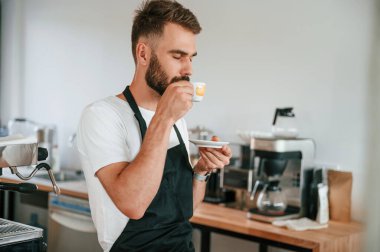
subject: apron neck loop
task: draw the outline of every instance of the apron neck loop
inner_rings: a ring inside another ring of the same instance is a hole
[[[144,119],[132,94],[128,85],[123,92],[123,94],[125,97],[131,108],[134,113],[135,117],[137,120],[140,126],[140,130],[142,139],[143,141],[147,128],[146,123]],[[179,141],[180,145],[184,147],[185,154],[187,155],[187,151],[183,140],[179,131],[176,125],[174,123],[174,128]]]
[[[184,155],[188,160],[189,156],[186,146],[178,129],[176,125],[174,123],[174,128],[178,138],[180,145],[181,146],[183,155]],[[190,166],[191,168],[191,165]]]
[[[138,122],[139,123],[142,140],[144,139],[145,134],[147,130],[147,127],[145,122],[134,98],[130,90],[129,86],[128,85],[124,91],[123,90],[123,95],[124,95],[131,108],[134,113],[134,115]]]

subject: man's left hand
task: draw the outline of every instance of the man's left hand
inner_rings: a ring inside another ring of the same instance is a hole
[[[213,148],[205,148],[201,147],[199,148],[200,158],[198,162],[195,166],[194,168],[194,172],[201,174],[205,174],[209,172],[211,172],[216,169],[223,169],[225,165],[228,165],[230,161],[232,154],[230,147],[228,145],[224,145],[223,147],[219,149]]]

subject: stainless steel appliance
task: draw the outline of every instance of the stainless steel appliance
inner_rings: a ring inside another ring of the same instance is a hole
[[[43,241],[43,231],[42,229],[7,220],[3,219],[0,219],[0,252],[18,252],[22,251],[35,252],[42,252],[46,251],[46,245]]]
[[[66,251],[75,252],[98,252],[102,251],[97,238],[96,230],[91,217],[91,214],[88,200],[81,199],[62,195],[58,196],[51,193],[49,195],[49,209],[48,232],[48,252],[68,252]]]
[[[53,185],[53,188],[56,194],[60,193],[59,187],[57,185],[50,166],[45,162],[38,163],[38,161],[43,161],[47,159],[49,154],[47,149],[38,147],[37,138],[32,136],[26,137],[16,134],[16,135],[4,137],[0,137],[0,177],[2,174],[2,168],[9,168],[13,174],[23,180],[30,180],[39,170],[43,169],[47,170],[50,179]],[[29,183],[11,184],[1,183],[0,190],[9,190],[23,192],[32,192],[38,189],[36,186]],[[36,166],[29,175],[23,175],[18,170],[18,166],[33,166],[36,165]]]
[[[270,138],[252,138],[251,143],[251,149],[254,161],[254,169],[252,174],[251,193],[251,199],[256,200],[255,204],[248,212],[248,218],[262,221],[271,222],[275,220],[293,218],[303,216],[307,213],[308,199],[307,195],[309,191],[309,179],[313,171],[315,151],[315,144],[312,139],[296,138],[292,139]]]
[[[45,162],[49,164],[54,172],[58,172],[60,170],[59,163],[58,142],[57,127],[54,125],[40,125],[37,130],[36,132],[38,140],[39,146],[40,147],[46,148],[49,154]]]
[[[30,180],[39,170],[43,169],[47,170],[55,192],[59,194],[59,188],[56,183],[54,176],[49,165],[45,163],[37,163],[47,159],[48,153],[46,149],[38,148],[37,137],[23,137],[22,135],[16,134],[16,135],[5,137],[0,137],[0,177],[2,174],[2,169],[9,168],[13,174],[23,180]],[[43,241],[43,229],[36,227],[29,226],[16,222],[0,219],[0,251],[47,251]],[[27,193],[31,193],[36,192],[38,188],[35,184],[27,183],[8,183],[0,182],[0,197],[5,204],[1,206],[3,208],[0,212],[4,217],[9,218],[11,205],[5,198],[5,194],[1,191],[7,191]],[[36,166],[29,175],[24,175],[19,172],[18,166]]]

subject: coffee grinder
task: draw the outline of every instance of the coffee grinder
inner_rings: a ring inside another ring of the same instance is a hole
[[[276,220],[282,220],[300,217],[306,214],[308,202],[307,197],[309,174],[312,173],[315,153],[315,144],[312,139],[300,138],[252,138],[250,144],[254,165],[252,176],[250,204],[252,206],[248,211],[247,218],[267,222],[272,222]]]

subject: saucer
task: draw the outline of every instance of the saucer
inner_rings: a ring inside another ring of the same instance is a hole
[[[221,148],[225,145],[229,144],[229,142],[223,142],[211,141],[203,140],[189,139],[189,141],[196,145],[198,147],[215,148]]]

